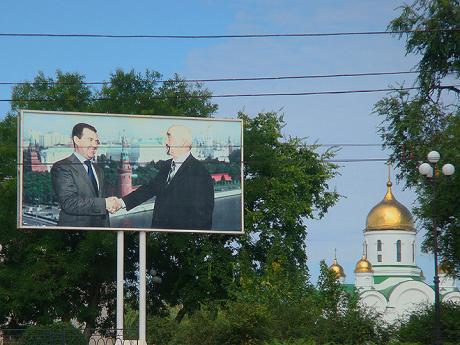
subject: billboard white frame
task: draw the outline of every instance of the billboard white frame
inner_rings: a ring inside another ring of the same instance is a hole
[[[117,114],[97,113],[63,112],[53,111],[20,110],[18,117],[18,166],[17,175],[18,179],[17,208],[17,228],[22,229],[58,230],[79,230],[146,231],[192,233],[210,233],[239,235],[244,233],[244,217],[243,148],[243,121],[239,119],[222,119],[156,115]],[[23,212],[24,200],[24,151],[26,150],[24,136],[26,130],[30,130],[29,117],[38,119],[49,131],[58,130],[70,140],[72,128],[78,122],[94,123],[100,137],[104,140],[104,132],[106,128],[111,128],[112,132],[119,129],[116,123],[137,122],[132,128],[146,130],[145,124],[151,123],[152,129],[154,123],[163,128],[176,124],[188,125],[196,129],[207,126],[212,129],[214,127],[222,131],[227,123],[232,128],[232,133],[236,133],[239,137],[235,146],[239,146],[240,152],[240,207],[238,207],[240,214],[234,216],[239,218],[239,229],[212,229],[208,230],[192,229],[171,229],[143,227],[81,227],[50,225],[40,225],[42,226],[24,224],[24,216]],[[66,128],[57,128],[62,126],[62,122],[67,123]]]

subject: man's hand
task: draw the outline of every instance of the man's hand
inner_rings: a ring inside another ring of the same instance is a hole
[[[114,213],[118,211],[121,207],[122,206],[120,203],[118,198],[114,196],[113,196],[105,199],[106,207],[107,211],[113,214]]]
[[[124,202],[122,198],[118,198],[118,202],[120,206],[120,208],[124,208],[122,209],[126,208],[125,202]]]

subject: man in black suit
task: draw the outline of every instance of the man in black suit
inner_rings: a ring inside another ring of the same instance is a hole
[[[53,164],[51,171],[52,182],[53,188],[58,198],[61,208],[58,222],[58,226],[73,227],[109,227],[109,218],[108,211],[113,212],[119,207],[117,197],[103,198],[104,184],[104,175],[102,169],[96,164],[92,162],[95,156],[99,142],[97,131],[93,126],[85,123],[78,123],[73,127],[72,134],[72,138],[74,146],[74,153],[68,157]]]
[[[192,140],[191,132],[187,127],[180,125],[172,125],[167,132],[166,144],[167,154],[173,157],[164,162],[157,175],[147,184],[142,186],[124,197],[120,203],[125,206],[128,211],[138,205],[156,195],[152,223],[152,228],[171,229],[208,230],[212,228],[212,217],[214,205],[214,189],[212,179],[204,166],[191,154]]]

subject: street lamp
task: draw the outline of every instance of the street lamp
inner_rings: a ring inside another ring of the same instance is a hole
[[[435,301],[435,344],[438,345],[442,344],[440,328],[440,294],[439,287],[438,264],[438,234],[435,204],[436,206],[436,177],[439,177],[438,163],[440,159],[440,154],[436,151],[430,151],[427,157],[430,163],[422,163],[419,167],[419,173],[427,177],[432,182],[433,190],[433,242],[434,242],[433,246],[434,264],[435,268],[434,273]],[[449,176],[454,174],[456,168],[451,164],[444,164],[441,170],[443,175]]]
[[[152,281],[154,284],[158,284],[162,283],[162,279],[158,274],[158,273],[155,269],[151,269],[150,272],[150,273],[152,277]]]

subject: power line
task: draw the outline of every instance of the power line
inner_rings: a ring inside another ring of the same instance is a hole
[[[389,88],[373,89],[351,90],[324,91],[302,92],[271,93],[224,94],[216,95],[208,94],[210,95],[188,95],[184,98],[188,99],[201,98],[221,98],[254,97],[266,97],[289,96],[302,96],[325,95],[338,95],[342,94],[365,93],[387,92],[392,91],[407,91],[420,89],[420,87],[402,87],[400,88]],[[0,102],[49,102],[62,101],[62,98],[54,99],[36,98],[38,99],[0,99]],[[135,100],[146,101],[166,99],[170,98],[175,99],[182,98],[175,95],[165,95],[163,96],[154,96],[143,99],[138,98]],[[123,98],[96,98],[88,98],[87,100],[100,101],[107,101],[122,100]],[[460,85],[443,85],[444,88],[460,86]],[[72,101],[78,101],[77,99],[73,98]],[[63,98],[68,100],[68,98]]]
[[[360,158],[356,159],[327,159],[323,160],[326,162],[335,163],[346,163],[365,162],[388,162],[389,159],[387,158]]]
[[[227,82],[250,81],[264,81],[279,80],[302,79],[338,78],[343,77],[381,76],[388,75],[412,74],[419,73],[418,71],[398,71],[394,72],[378,72],[356,73],[329,74],[311,75],[278,76],[260,77],[247,77],[225,78],[196,79],[162,80],[155,80],[155,82],[162,83],[181,83],[179,82],[192,83],[217,82]],[[78,82],[79,81],[71,82],[47,81],[34,81],[32,82],[0,82],[0,85],[27,85],[31,84],[60,85],[73,85],[77,84],[86,85],[105,85],[112,84],[112,82],[108,81]]]
[[[159,35],[137,34],[130,35],[126,34],[89,34],[75,33],[67,34],[45,33],[0,33],[0,37],[9,37],[50,38],[101,38],[124,39],[228,39],[251,38],[290,38],[313,37],[353,36],[380,35],[389,35],[409,33],[415,33],[452,32],[456,32],[460,31],[460,28],[449,28],[447,29],[406,30],[394,31],[373,31],[351,32],[314,33],[291,33],[269,34],[240,34],[218,35]]]

